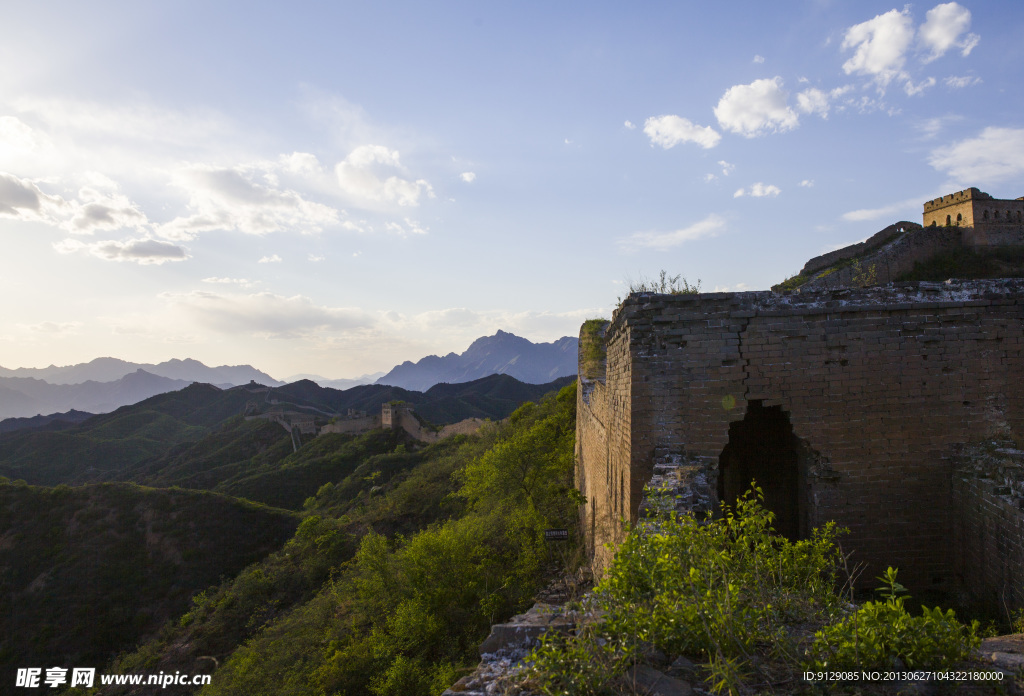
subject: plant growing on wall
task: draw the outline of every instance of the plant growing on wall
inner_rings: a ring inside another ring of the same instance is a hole
[[[669,276],[666,270],[662,269],[657,279],[649,280],[641,276],[638,281],[628,281],[628,289],[627,298],[634,294],[648,293],[677,295],[688,294],[699,294],[702,280],[698,279],[692,286],[682,275]],[[616,299],[620,307],[624,301],[624,298],[620,297]]]

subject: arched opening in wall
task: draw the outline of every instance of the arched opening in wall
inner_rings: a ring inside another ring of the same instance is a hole
[[[947,215],[946,218],[946,226],[950,226],[951,224],[951,219],[950,215]]]
[[[732,507],[740,495],[747,491],[753,480],[764,491],[764,505],[776,515],[775,528],[778,533],[792,540],[807,538],[809,533],[806,493],[806,462],[801,443],[794,433],[789,417],[780,406],[764,407],[761,401],[749,401],[744,419],[730,424],[728,442],[719,459],[718,493],[720,501]]]
[[[962,214],[958,213],[957,216],[956,220],[958,227],[962,220]]]

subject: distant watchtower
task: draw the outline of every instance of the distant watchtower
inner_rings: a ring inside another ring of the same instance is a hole
[[[976,247],[981,246],[1016,245],[1024,242],[1024,197],[1013,199],[996,199],[974,187],[924,202],[923,223],[924,227],[957,227],[964,228],[963,242],[965,246]]]
[[[403,412],[409,411],[409,405],[401,401],[395,401],[382,404],[381,421],[381,427],[384,429],[397,429],[402,427],[401,420],[401,416]]]

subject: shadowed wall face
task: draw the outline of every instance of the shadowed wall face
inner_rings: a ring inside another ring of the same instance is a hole
[[[901,581],[913,589],[952,589],[956,582],[950,453],[955,445],[992,437],[1024,437],[1024,280],[994,280],[941,283],[908,283],[874,288],[792,293],[712,293],[694,296],[634,295],[614,315],[605,332],[607,363],[602,375],[580,381],[577,426],[578,484],[589,502],[583,514],[596,569],[605,566],[624,533],[620,520],[635,524],[644,511],[644,487],[650,482],[669,488],[679,509],[703,515],[736,498],[754,478],[761,485],[782,534],[799,539],[830,520],[849,529],[842,547],[868,566],[862,576],[868,584],[889,565],[899,566]]]

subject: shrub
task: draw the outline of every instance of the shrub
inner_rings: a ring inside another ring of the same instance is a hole
[[[799,681],[801,669],[892,667],[898,659],[911,668],[942,668],[966,657],[977,644],[977,625],[961,626],[952,611],[927,610],[920,616],[910,616],[905,609],[894,569],[885,575],[887,600],[867,603],[851,614],[836,582],[845,560],[835,542],[840,531],[832,522],[813,532],[811,539],[792,542],[773,533],[774,514],[763,507],[763,494],[756,487],[738,500],[735,510],[724,507],[721,518],[700,520],[674,511],[669,499],[652,492],[652,517],[630,533],[592,597],[595,620],[574,637],[549,636],[528,657],[530,665],[523,676],[524,685],[546,695],[594,696],[613,692],[625,667],[653,648],[670,658],[682,654],[704,657],[708,684],[714,693],[743,693],[752,682]],[[808,628],[822,627],[810,642]]]
[[[980,642],[977,633],[979,625],[976,620],[968,626],[957,621],[953,610],[943,611],[937,607],[930,609],[922,607],[922,616],[912,616],[905,610],[905,588],[896,581],[897,571],[889,566],[885,575],[878,578],[886,584],[878,590],[885,597],[885,601],[868,601],[847,618],[817,632],[809,653],[809,663],[815,669],[836,669],[859,668],[891,669],[901,662],[908,668],[945,669],[968,657]]]

